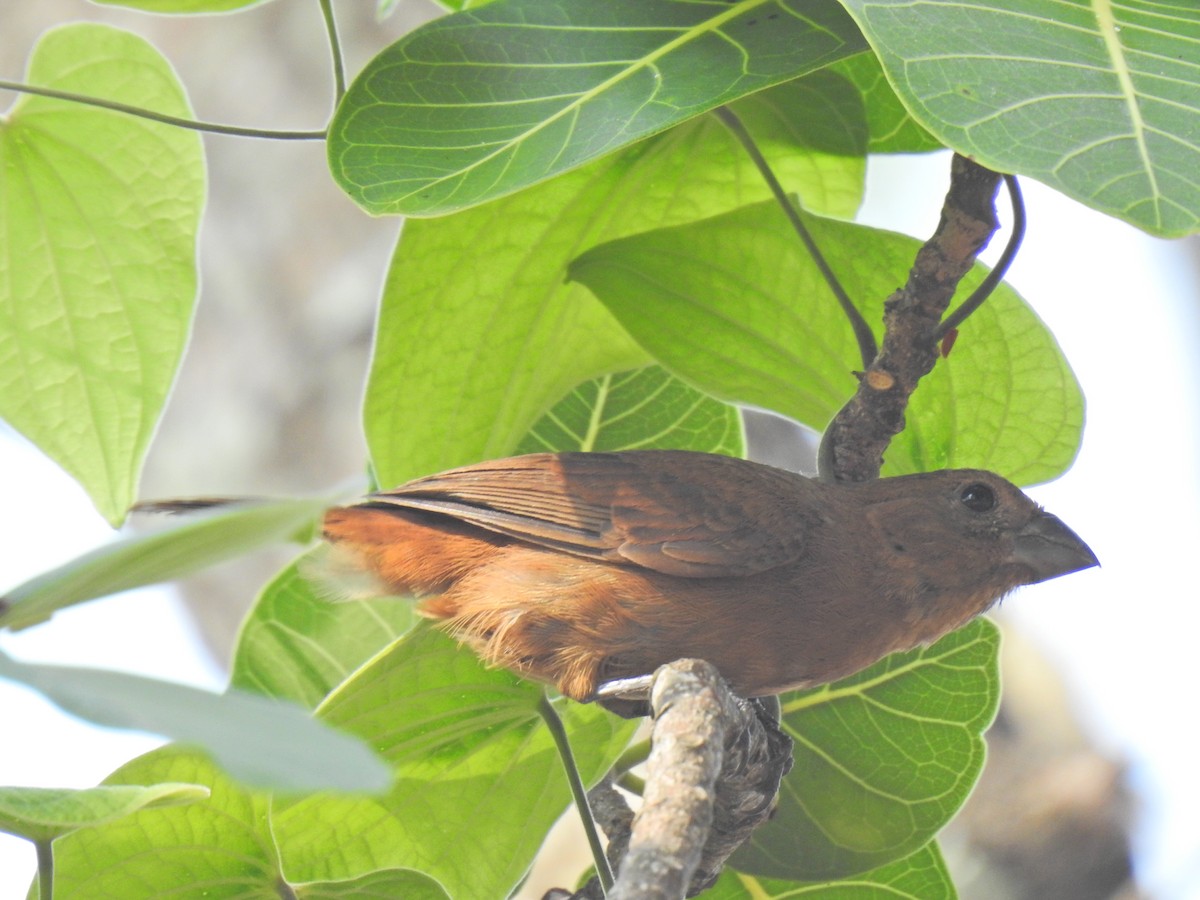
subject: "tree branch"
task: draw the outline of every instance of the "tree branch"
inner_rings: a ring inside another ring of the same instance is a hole
[[[826,480],[858,482],[878,477],[887,445],[904,428],[907,403],[921,377],[931,371],[938,357],[938,328],[958,285],[998,227],[994,204],[1001,176],[956,154],[951,166],[951,183],[936,233],[918,252],[906,284],[885,302],[885,334],[880,351],[861,377],[857,392],[832,421],[823,438],[819,458],[819,476]]]
[[[761,706],[733,695],[713,665],[701,660],[680,660],[660,668],[655,674],[651,695],[654,718],[651,754],[647,763],[647,786],[642,807],[632,820],[623,799],[607,781],[590,794],[598,820],[610,838],[609,859],[620,870],[608,900],[671,900],[696,894],[715,883],[728,857],[769,817],[781,780],[792,764],[792,740],[771,720],[764,724]],[[574,897],[592,899],[600,896],[591,883]]]

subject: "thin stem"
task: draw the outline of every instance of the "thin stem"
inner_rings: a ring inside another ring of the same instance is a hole
[[[53,853],[51,840],[38,840],[34,842],[36,850],[38,870],[39,900],[52,900],[53,894]]]
[[[848,319],[855,336],[864,368],[868,367],[875,357],[878,349],[874,335],[869,325],[851,300],[816,244],[814,239],[765,158],[737,115],[729,107],[721,106],[713,110],[716,115],[742,145],[758,169],[777,202],[783,210]]]
[[[150,110],[100,98],[15,82],[0,79],[0,89],[59,99],[102,108],[186,129],[225,135],[282,140],[325,140],[327,131],[293,131],[246,128],[175,117]]]
[[[342,49],[339,41],[336,22],[332,6],[332,0],[319,0],[325,22],[327,34],[330,44],[335,84],[335,105],[341,101],[346,91],[345,73]]]
[[[587,793],[578,770],[562,721],[549,699],[543,694],[538,706],[539,714],[549,729],[554,740],[564,767],[573,797],[581,818],[601,884],[606,895],[614,883],[614,876],[603,847],[588,800]]]
[[[1022,195],[1017,178],[1012,174],[1003,175],[1008,190],[1013,211],[1013,226],[1007,245],[996,265],[972,294],[957,308],[940,323],[935,333],[935,339],[939,340],[952,330],[960,326],[966,318],[979,308],[993,292],[1004,277],[1016,256],[1025,234],[1027,218]]]

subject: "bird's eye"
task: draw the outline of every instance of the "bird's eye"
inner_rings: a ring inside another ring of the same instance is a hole
[[[991,487],[982,483],[972,483],[963,488],[960,494],[960,500],[967,508],[975,512],[987,512],[994,508],[996,504],[995,494]]]

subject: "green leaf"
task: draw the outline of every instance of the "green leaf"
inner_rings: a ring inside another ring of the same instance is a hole
[[[217,13],[238,10],[268,2],[268,0],[91,0],[97,4],[125,7],[155,13],[174,14]]]
[[[409,629],[414,619],[412,601],[395,598],[332,602],[302,575],[306,563],[304,558],[288,566],[263,590],[243,624],[234,655],[231,686],[274,698],[291,700],[312,709],[358,667]]]
[[[415,30],[372,60],[350,87],[331,124],[328,151],[332,175],[357,203],[373,214],[439,215],[502,197],[659,132],[721,104],[818,69],[865,48],[857,29],[834,0],[746,0],[733,4],[706,0],[498,0],[481,7],[451,14]]]
[[[471,654],[459,651],[450,639],[429,628],[419,628],[370,661],[330,696],[318,713],[324,720],[364,737],[396,768],[394,789],[382,799],[357,799],[319,796],[276,806],[272,824],[290,881],[328,880],[349,877],[382,867],[409,866],[435,877],[453,897],[505,897],[525,872],[551,824],[570,804],[565,777],[551,738],[536,712],[543,690],[507,672],[487,669]],[[606,771],[632,734],[633,724],[619,720],[596,707],[558,701],[583,777],[590,783]]]
[[[744,455],[744,438],[740,414],[734,407],[723,404],[681,382],[661,367],[652,366],[593,379],[576,387],[539,420],[517,447],[516,453],[642,449],[682,449],[736,456]]]
[[[0,787],[0,830],[33,841],[49,841],[81,828],[92,827],[126,816],[145,808],[189,803],[207,798],[210,790],[198,784],[161,783],[147,786],[103,786],[79,790],[29,787]]]
[[[736,869],[760,875],[806,881],[842,879],[902,859],[928,843],[964,803],[983,765],[986,751],[982,733],[993,719],[999,699],[998,629],[986,619],[979,619],[929,647],[893,655],[851,677],[819,688],[782,696],[784,729],[795,739],[795,765],[784,781],[775,817],[731,858]]]
[[[159,533],[129,537],[108,544],[12,589],[0,601],[0,627],[18,630],[42,622],[62,608],[137,587],[182,577],[215,563],[285,539],[316,519],[329,504],[328,498],[258,502],[211,514]]]
[[[388,486],[456,465],[511,454],[534,422],[575,385],[605,373],[646,365],[651,360],[584,288],[563,283],[567,260],[598,242],[658,226],[690,221],[769,196],[760,176],[737,143],[714,118],[702,117],[635,147],[495,203],[438,220],[407,221],[385,284],[364,411],[364,425],[379,483]],[[839,90],[835,96],[853,104],[843,108],[803,80],[750,97],[734,106],[762,146],[784,185],[836,215],[852,214],[861,192],[865,130],[858,94]],[[842,150],[829,151],[802,144],[796,123],[824,117],[843,124]],[[797,113],[785,120],[775,112],[784,107]]]
[[[773,409],[820,431],[857,388],[853,371],[861,366],[849,324],[779,209],[766,202],[692,224],[645,233],[594,248],[573,262],[569,275],[592,289],[650,354],[681,377],[723,400]],[[1024,485],[1053,478],[1070,466],[1080,443],[1083,415],[1083,394],[1050,333],[1013,290],[1003,286],[964,324],[954,350],[922,382],[909,404],[906,429],[890,443],[884,472],[898,474],[948,467],[976,467],[994,470]],[[806,216],[806,222],[831,265],[870,323],[882,323],[882,302],[904,279],[920,244],[914,239],[857,225]],[[978,264],[959,288],[963,297],[981,280],[986,269]]]
[[[243,781],[273,789],[297,791],[313,790],[380,791],[389,786],[390,773],[364,744],[311,718],[307,712],[296,705],[236,691],[220,695],[182,685],[106,670],[20,663],[0,653],[0,676],[32,687],[69,712],[105,726],[146,731],[204,747],[230,773]]]
[[[992,169],[1029,175],[1100,211],[1116,216],[1156,235],[1188,234],[1200,228],[1200,108],[1194,100],[1200,92],[1200,5],[1156,0],[1138,4],[1086,3],[1048,0],[912,3],[907,0],[846,0],[846,6],[870,39],[890,79],[914,116],[946,145]]]
[[[911,855],[844,881],[802,884],[795,882],[761,878],[727,869],[711,890],[703,895],[706,900],[795,900],[800,897],[809,900],[877,900],[884,897],[893,900],[955,900],[957,894],[936,843],[931,843]]]
[[[230,779],[200,753],[181,747],[164,747],[123,766],[105,781],[107,785],[132,785],[169,779],[184,779],[210,787],[209,797],[186,806],[146,808],[117,820],[74,832],[54,842],[55,896],[93,900],[127,900],[131,897],[184,897],[273,898],[292,895],[309,900],[328,898],[443,900],[447,894],[428,877],[412,871],[380,870],[358,879],[290,885],[284,881],[269,819],[270,796],[247,790]],[[99,790],[115,791],[123,789],[108,787]]]
[[[187,341],[197,285],[196,238],[205,190],[200,138],[195,133],[94,107],[26,94],[0,122],[0,414],[81,483],[106,519],[119,524],[132,501],[143,460]],[[140,37],[102,25],[76,24],[52,30],[37,45],[26,77],[29,83],[106,98],[179,116],[190,116],[189,104],[168,63]]]
[[[176,747],[163,747],[126,764],[105,781],[111,785],[151,783],[170,780],[207,785],[211,792],[207,800],[177,807],[146,809],[99,827],[79,830],[55,842],[55,895],[64,898],[87,898],[91,900],[128,900],[133,895],[145,897],[194,896],[261,898],[278,897],[279,867],[268,821],[269,799],[265,794],[247,791],[227,777],[199,752]]]

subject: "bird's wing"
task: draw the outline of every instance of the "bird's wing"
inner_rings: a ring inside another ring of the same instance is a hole
[[[808,479],[761,465],[714,455],[673,451],[628,451],[619,453],[537,454],[491,461],[422,478],[392,490],[371,495],[363,502],[376,508],[392,506],[441,514],[525,542],[577,555],[687,577],[742,576],[778,567],[796,559],[803,549],[805,532],[818,521]]]

